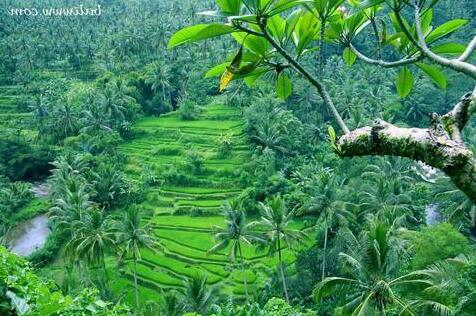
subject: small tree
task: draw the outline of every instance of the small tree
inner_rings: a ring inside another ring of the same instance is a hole
[[[137,272],[137,261],[141,259],[140,248],[153,248],[156,243],[156,241],[148,225],[143,226],[141,225],[142,217],[138,208],[130,208],[124,212],[123,217],[116,221],[117,239],[116,243],[119,248],[121,261],[124,258],[131,257],[133,262],[134,284],[136,308],[139,308],[139,298]]]
[[[201,112],[201,108],[194,102],[189,100],[185,100],[180,106],[178,111],[180,116],[182,120],[187,120],[187,121],[199,119],[198,118]]]
[[[289,296],[286,282],[282,252],[284,247],[286,246],[291,249],[297,247],[304,239],[307,235],[302,231],[290,228],[290,225],[293,221],[295,214],[295,209],[289,211],[284,200],[281,196],[278,195],[272,199],[266,204],[260,202],[261,219],[259,225],[263,226],[266,233],[268,249],[271,256],[277,251],[278,252],[279,268],[286,301],[289,303]]]
[[[203,157],[200,153],[195,150],[192,150],[187,153],[186,160],[188,166],[194,174],[201,174],[203,171],[204,163],[205,161]]]
[[[232,203],[226,201],[224,207],[225,227],[215,227],[215,237],[217,244],[209,250],[209,253],[215,253],[220,251],[229,247],[229,256],[231,261],[234,263],[237,257],[239,258],[242,272],[246,299],[248,300],[248,291],[246,271],[242,246],[252,246],[253,242],[262,241],[256,234],[251,231],[252,227],[257,223],[246,223],[246,217],[244,212],[240,209],[240,205],[235,201]]]

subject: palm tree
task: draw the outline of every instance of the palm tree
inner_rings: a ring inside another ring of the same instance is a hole
[[[282,252],[284,245],[291,249],[292,249],[299,245],[301,241],[303,241],[306,236],[305,232],[303,231],[292,229],[290,226],[294,218],[296,209],[288,210],[284,199],[279,195],[272,199],[266,204],[260,202],[260,209],[261,219],[258,224],[262,226],[266,233],[268,247],[271,255],[278,251],[279,266],[285,299],[289,304],[289,297],[286,282],[283,263]]]
[[[323,252],[321,280],[324,280],[325,276],[327,256],[327,249],[329,233],[332,228],[338,223],[340,228],[347,225],[349,221],[353,219],[353,214],[346,209],[346,203],[342,200],[344,181],[339,181],[338,177],[327,172],[322,172],[320,179],[321,181],[318,193],[311,201],[309,206],[306,206],[299,214],[309,214],[317,216],[318,220],[322,220],[324,224],[324,237]]]
[[[241,210],[239,208],[238,202],[234,201],[231,203],[227,201],[224,205],[225,227],[214,226],[216,232],[215,237],[217,244],[207,252],[210,253],[216,253],[230,246],[229,251],[230,261],[235,262],[236,258],[239,257],[242,272],[246,299],[248,300],[247,278],[246,274],[244,258],[242,250],[243,245],[252,246],[253,243],[260,240],[251,230],[255,223],[246,223],[246,218],[245,213]]]
[[[208,315],[209,310],[214,301],[213,292],[210,290],[208,290],[207,283],[207,277],[203,275],[198,275],[198,274],[184,281],[185,292],[184,293],[184,311],[195,312],[205,316]]]
[[[178,295],[179,294],[174,291],[168,291],[162,294],[162,296],[163,302],[160,307],[160,310],[161,314],[159,315],[170,316],[178,316],[182,313],[180,313],[181,305]]]
[[[73,237],[66,246],[67,252],[74,252],[79,259],[83,259],[88,266],[101,266],[103,270],[106,281],[108,280],[108,275],[105,260],[105,254],[108,249],[113,249],[115,246],[115,232],[108,217],[104,216],[103,211],[97,208],[92,208],[90,211],[82,216],[81,220],[76,220],[73,225],[75,230]]]
[[[396,227],[379,221],[375,217],[369,224],[369,230],[362,232],[358,238],[347,229],[347,251],[340,254],[342,262],[342,268],[347,274],[343,277],[327,277],[317,285],[314,291],[315,297],[318,301],[327,296],[332,295],[337,296],[345,289],[346,304],[340,308],[343,312],[348,312],[354,315],[385,315],[386,308],[393,304],[402,311],[407,309],[407,305],[396,289],[401,286],[428,286],[428,281],[420,278],[421,274],[414,272],[398,277],[400,259],[405,255],[403,240],[396,235]]]
[[[95,169],[97,170],[91,172],[92,184],[94,191],[94,200],[102,205],[104,208],[109,209],[122,192],[125,191],[125,182],[124,175],[119,170],[115,164],[109,163],[102,163]]]
[[[170,71],[169,67],[165,64],[160,63],[156,62],[147,67],[147,70],[145,74],[145,83],[151,86],[152,92],[157,93],[160,91],[162,95],[161,96],[163,102],[166,102],[168,97],[170,99],[169,93],[167,93],[167,89],[171,88],[171,78]]]
[[[286,153],[287,149],[283,145],[285,137],[278,126],[272,122],[266,121],[262,122],[256,126],[256,135],[252,135],[252,139],[256,142],[262,147],[263,151],[270,149],[279,153]]]
[[[67,233],[72,237],[76,232],[77,224],[78,222],[82,222],[86,214],[90,214],[94,208],[94,204],[89,200],[89,195],[86,191],[86,186],[76,178],[71,178],[65,182],[65,187],[60,191],[64,192],[63,198],[59,198],[54,201],[54,205],[50,210],[52,214],[51,219],[57,226],[58,228]]]
[[[78,127],[77,126],[77,120],[78,122],[77,114],[70,105],[63,104],[56,110],[54,114],[57,121],[55,125],[57,134],[59,138],[65,138],[69,136],[74,135],[77,131]]]
[[[361,177],[370,180],[362,185],[359,194],[360,206],[363,211],[360,217],[369,214],[367,213],[377,214],[383,218],[388,217],[395,219],[405,215],[408,219],[413,220],[413,213],[412,198],[408,189],[410,184],[415,180],[411,175],[411,170],[408,163],[404,163],[403,159],[382,159],[379,164],[372,164],[367,166]]]
[[[137,273],[137,261],[142,259],[141,258],[140,248],[153,248],[156,243],[155,237],[151,234],[150,226],[146,225],[141,227],[142,218],[139,209],[135,208],[130,208],[125,211],[122,218],[116,222],[117,236],[116,244],[120,249],[120,258],[132,257],[134,272],[134,284],[136,308],[139,308],[139,299]]]

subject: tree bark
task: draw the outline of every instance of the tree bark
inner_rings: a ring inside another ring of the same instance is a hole
[[[327,254],[328,231],[327,219],[325,225],[326,226],[325,230],[324,243],[323,254],[322,271],[321,280],[323,281],[325,278],[326,260]]]
[[[283,289],[285,295],[285,299],[288,304],[289,304],[289,297],[287,289],[286,281],[285,276],[283,263],[282,258],[282,254],[280,237],[279,236],[280,232],[278,230],[278,252],[280,271],[282,281]]]
[[[249,299],[249,297],[247,285],[247,279],[246,272],[244,264],[244,258],[242,252],[241,245],[239,245],[239,251],[242,274],[243,274],[244,287],[246,299],[247,302]]]
[[[139,310],[139,303],[138,286],[137,269],[137,259],[135,258],[133,259],[134,263],[134,283],[135,297],[136,309]]]
[[[378,155],[383,156],[388,155],[406,157],[414,160],[423,162],[446,173],[457,187],[462,191],[476,204],[476,161],[473,153],[464,143],[461,135],[464,128],[475,108],[475,93],[466,95],[450,112],[442,116],[433,113],[430,118],[430,127],[425,129],[419,128],[401,128],[380,120],[375,121],[373,126],[360,128],[342,136],[337,142],[338,153],[341,157],[374,156]]]

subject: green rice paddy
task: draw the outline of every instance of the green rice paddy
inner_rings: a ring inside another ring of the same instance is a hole
[[[244,126],[240,109],[217,105],[208,105],[199,119],[194,121],[185,121],[180,119],[177,113],[171,113],[159,118],[149,117],[139,120],[134,127],[136,137],[120,146],[120,152],[127,157],[127,173],[138,179],[151,170],[157,173],[158,178],[169,171],[188,175],[195,183],[187,185],[166,181],[151,187],[147,194],[147,199],[140,206],[147,214],[154,232],[161,244],[154,250],[143,250],[143,256],[138,265],[138,271],[141,295],[142,299],[155,299],[161,290],[174,289],[181,290],[184,280],[198,273],[207,275],[209,285],[215,287],[221,295],[226,296],[232,294],[240,298],[244,294],[242,273],[228,257],[226,250],[217,254],[207,254],[208,250],[214,246],[213,227],[223,225],[222,206],[225,200],[238,196],[242,189],[236,180],[238,173],[248,158],[249,150],[243,131]],[[255,249],[245,248],[244,253],[247,266],[247,275],[250,292],[258,292],[276,268],[277,258],[268,256],[264,253],[256,253]],[[128,291],[127,296],[132,300],[132,269],[124,269],[118,275],[119,281],[114,283],[117,291]],[[186,155],[191,150],[198,152],[204,159],[203,173],[195,175],[187,168]],[[225,158],[219,154],[219,139],[224,134],[232,136],[233,150]],[[288,263],[294,261],[294,255],[285,251],[285,259]],[[201,216],[192,216],[193,210],[200,212]]]

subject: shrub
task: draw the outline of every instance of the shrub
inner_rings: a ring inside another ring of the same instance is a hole
[[[228,157],[231,153],[233,149],[233,142],[232,135],[230,134],[224,134],[226,135],[221,135],[219,141],[218,140],[219,149],[219,153],[221,157]]]
[[[53,283],[41,280],[38,276],[33,273],[31,268],[27,262],[21,258],[8,252],[5,248],[0,246],[0,315],[10,315],[12,310],[14,315],[50,315],[87,316],[91,315],[102,316],[114,316],[129,315],[127,308],[121,305],[115,305],[111,303],[102,301],[99,296],[99,291],[92,289],[84,289],[76,297],[64,296]]]
[[[198,217],[203,216],[203,211],[200,207],[194,206],[196,207],[192,207],[189,211],[189,215],[192,217]]]
[[[192,150],[187,153],[186,158],[187,167],[195,174],[199,174],[203,172],[204,163],[205,161],[201,154],[194,150]]]
[[[433,263],[446,259],[455,257],[461,254],[468,254],[471,252],[471,248],[468,239],[450,224],[446,223],[443,223],[438,225],[423,228],[421,232],[416,235],[412,241],[412,248],[415,254],[412,261],[413,267],[416,269],[422,269]]]
[[[189,100],[187,100],[181,104],[179,108],[179,114],[181,119],[184,120],[196,120],[199,116],[201,112],[201,107],[195,103]]]
[[[14,212],[18,210],[23,207],[31,201],[33,197],[33,193],[30,191],[31,185],[27,183],[21,182],[14,182],[9,184],[6,188],[0,190],[0,208],[6,209],[9,213]]]

